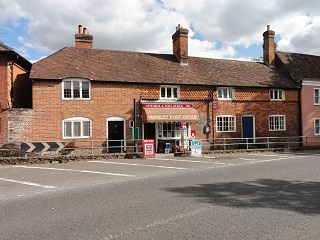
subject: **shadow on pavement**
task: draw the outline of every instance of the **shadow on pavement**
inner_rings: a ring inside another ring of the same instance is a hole
[[[309,215],[313,215],[320,214],[320,182],[294,181],[289,181],[269,179],[257,179],[259,180],[244,182],[235,182],[204,184],[180,188],[168,188],[164,190],[182,194],[182,196],[196,198],[200,201],[217,205],[241,208],[268,208],[291,211]]]

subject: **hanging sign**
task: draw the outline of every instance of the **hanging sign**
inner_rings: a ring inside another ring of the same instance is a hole
[[[218,108],[218,101],[217,100],[213,100],[212,103],[212,108],[213,110],[217,110]]]

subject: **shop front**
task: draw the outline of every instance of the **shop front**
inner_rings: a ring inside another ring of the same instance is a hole
[[[196,109],[193,108],[191,103],[160,103],[142,103],[143,115],[143,121],[144,125],[143,130],[143,135],[144,139],[155,139],[155,143],[157,152],[165,152],[169,150],[170,152],[180,149],[181,147],[185,147],[188,140],[191,136],[191,132],[195,133],[195,130],[191,128],[191,123],[199,121],[199,115]]]

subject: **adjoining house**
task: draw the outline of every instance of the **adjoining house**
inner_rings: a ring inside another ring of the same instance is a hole
[[[15,134],[11,132],[15,128],[23,127],[23,121],[20,121],[14,117],[16,117],[12,110],[21,111],[20,109],[32,107],[31,88],[31,82],[29,78],[29,75],[32,65],[30,62],[20,55],[13,49],[7,46],[0,40],[0,142],[11,142],[10,134]]]
[[[253,142],[260,137],[288,137],[300,135],[299,85],[293,79],[282,73],[274,67],[275,48],[274,43],[274,32],[269,29],[264,33],[264,63],[194,57],[188,55],[188,29],[178,26],[172,36],[173,54],[162,54],[95,49],[92,35],[79,25],[75,38],[75,47],[65,47],[33,65],[30,75],[32,82],[32,108],[16,114],[21,119],[25,119],[23,131],[12,130],[9,139],[16,142],[27,141],[105,141],[109,151],[126,150],[126,142],[132,139],[134,134],[131,127],[136,127],[137,139],[155,139],[157,151],[163,151],[165,142],[181,148],[185,143],[184,139],[195,138],[209,141],[215,138],[242,138]],[[116,147],[122,145],[121,149]]]
[[[296,53],[281,52],[277,51],[275,59],[275,67],[285,74],[287,77],[292,79],[298,83],[301,89],[300,95],[301,115],[301,134],[303,136],[303,142],[305,146],[320,146],[320,56],[309,55]]]

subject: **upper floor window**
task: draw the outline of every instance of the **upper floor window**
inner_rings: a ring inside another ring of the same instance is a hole
[[[176,86],[161,86],[160,89],[160,98],[163,99],[177,99],[179,98],[179,94],[180,88]]]
[[[286,130],[286,127],[285,116],[281,115],[271,115],[273,116],[269,116],[269,131],[282,131]]]
[[[234,89],[232,88],[218,88],[218,99],[228,99],[230,100],[234,98]]]
[[[63,94],[63,99],[90,99],[90,82],[89,80],[77,79],[67,79],[62,82]]]
[[[75,117],[73,118],[64,119],[63,122],[63,138],[89,138],[91,135],[91,120],[87,118],[79,117]]]
[[[236,117],[234,116],[217,116],[216,121],[216,126],[217,132],[235,132],[236,130]]]
[[[320,119],[315,119],[314,124],[314,129],[315,135],[320,135]]]
[[[270,100],[276,100],[280,101],[285,99],[284,96],[284,91],[282,90],[277,90],[273,89],[275,90],[270,90]]]
[[[320,89],[316,88],[314,90],[314,104],[316,105],[320,105],[320,95],[319,97],[320,93]]]

